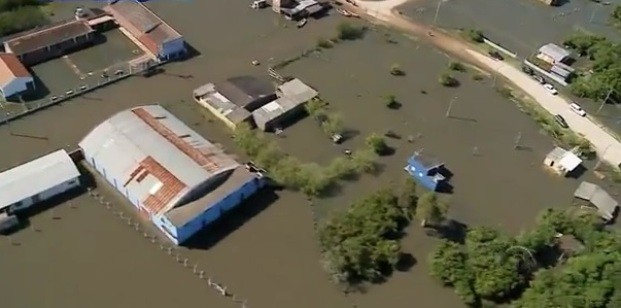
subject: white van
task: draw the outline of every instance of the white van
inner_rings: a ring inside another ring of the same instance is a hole
[[[581,107],[581,106],[576,103],[571,103],[570,105],[570,109],[574,112],[583,117],[586,116],[586,111],[584,111]]]

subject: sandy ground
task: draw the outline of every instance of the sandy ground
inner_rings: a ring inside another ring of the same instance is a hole
[[[570,111],[567,100],[557,96],[553,97],[540,86],[519,70],[507,64],[501,63],[489,57],[469,48],[468,43],[438,31],[434,31],[433,27],[418,23],[405,17],[395,9],[409,0],[385,0],[383,1],[356,1],[357,7],[346,4],[349,8],[357,13],[373,18],[379,21],[409,32],[427,40],[435,46],[471,63],[478,64],[507,78],[518,87],[536,100],[540,105],[553,114],[560,114],[566,119],[572,130],[583,135],[592,143],[598,154],[603,160],[617,167],[621,162],[621,143],[597,123],[589,118],[583,118]]]

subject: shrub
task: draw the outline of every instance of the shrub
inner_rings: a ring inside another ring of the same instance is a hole
[[[474,29],[468,29],[466,33],[467,37],[472,41],[478,43],[483,43],[484,41],[484,36],[482,32],[482,31]]]
[[[366,138],[365,142],[368,147],[374,152],[379,155],[384,155],[388,152],[389,148],[385,141],[385,139],[381,136],[377,134],[373,133]]]
[[[478,73],[473,75],[472,74],[472,79],[476,81],[480,81],[484,79],[485,77],[482,75]]]
[[[459,86],[459,81],[453,76],[449,73],[442,73],[439,78],[439,83],[444,86],[447,87],[455,87]]]
[[[333,42],[332,42],[329,40],[322,38],[318,38],[316,46],[319,48],[328,49],[333,47]]]
[[[400,65],[396,64],[393,64],[390,69],[390,74],[394,76],[403,76],[407,73],[401,69]]]
[[[454,71],[465,72],[466,70],[466,66],[461,63],[462,62],[456,61],[450,61],[448,66],[450,70]]]
[[[385,103],[386,107],[392,109],[396,108],[399,104],[397,100],[395,95],[391,94],[389,95],[387,95],[385,99]]]
[[[363,38],[366,28],[363,26],[359,26],[353,25],[347,22],[343,22],[338,25],[337,29],[338,33],[338,38],[341,40],[354,40]]]

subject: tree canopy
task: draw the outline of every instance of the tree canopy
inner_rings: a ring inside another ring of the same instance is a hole
[[[335,215],[319,228],[319,239],[326,267],[335,281],[348,284],[364,281],[379,281],[394,268],[401,256],[401,248],[398,240],[401,229],[407,224],[415,206],[415,192],[416,186],[406,180],[401,187],[400,195],[396,196],[391,189],[381,189],[350,205],[348,209]]]
[[[0,36],[8,35],[27,30],[48,23],[47,17],[45,15],[38,6],[42,3],[37,0],[0,0]]]
[[[500,303],[515,299],[515,307],[524,308],[591,307],[620,307],[621,301],[621,239],[618,234],[604,229],[600,221],[592,215],[574,211],[546,210],[540,216],[536,227],[515,237],[510,237],[488,227],[478,227],[470,229],[463,244],[443,240],[430,255],[431,275],[446,285],[452,287],[465,303],[472,306],[480,306],[482,301],[490,301]],[[570,253],[561,243],[564,236],[572,236],[585,247]]]

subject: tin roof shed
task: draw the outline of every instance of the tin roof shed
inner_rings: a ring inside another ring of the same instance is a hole
[[[607,220],[611,220],[613,219],[618,207],[618,202],[611,197],[606,191],[599,186],[595,184],[589,182],[583,181],[576,190],[574,194],[575,197],[583,200],[588,201],[592,204],[598,209],[598,213],[603,219]]]

